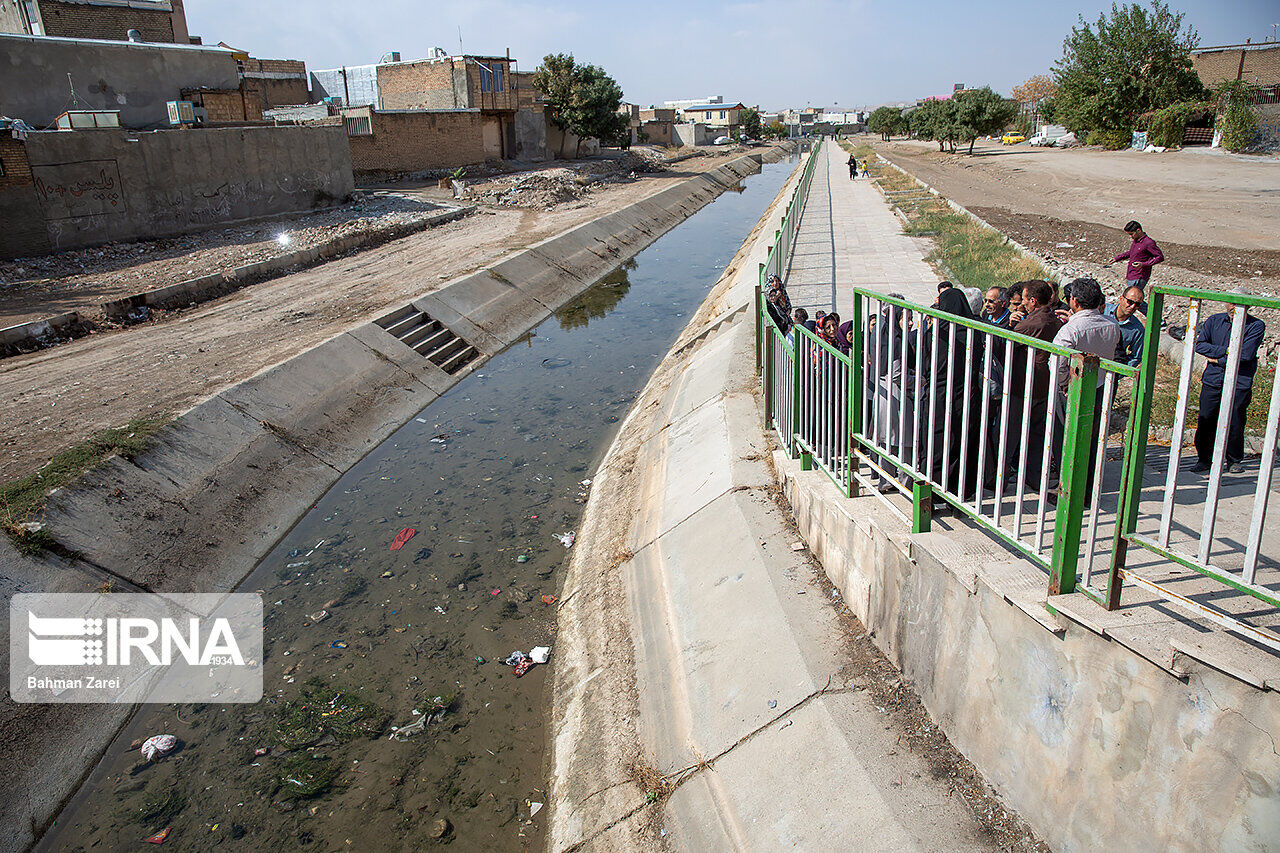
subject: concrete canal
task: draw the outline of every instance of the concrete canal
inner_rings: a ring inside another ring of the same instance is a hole
[[[241,585],[264,595],[266,698],[257,705],[145,706],[135,715],[39,847],[48,850],[122,849],[169,828],[168,841],[187,851],[217,848],[407,850],[446,840],[457,850],[522,850],[542,847],[546,796],[545,722],[550,666],[554,666],[558,578],[597,464],[638,392],[795,166],[795,158],[770,165],[681,224],[434,402],[343,476]],[[144,765],[131,742],[161,733],[177,735],[181,748],[163,761]],[[503,659],[536,646],[551,647],[551,662],[517,677]]]

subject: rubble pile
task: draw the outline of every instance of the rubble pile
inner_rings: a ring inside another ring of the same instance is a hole
[[[639,174],[662,171],[665,154],[652,148],[625,151],[620,157],[587,161],[570,166],[557,167],[505,176],[466,185],[462,195],[464,200],[507,207],[532,208],[551,208],[558,204],[580,200],[596,185],[626,183],[636,180]]]

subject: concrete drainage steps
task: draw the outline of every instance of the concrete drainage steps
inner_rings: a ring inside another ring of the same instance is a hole
[[[408,305],[377,320],[376,324],[449,374],[454,374],[480,356],[480,352],[467,341],[450,330],[444,324],[412,305]]]

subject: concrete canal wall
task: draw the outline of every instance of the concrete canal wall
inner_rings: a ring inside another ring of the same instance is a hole
[[[159,434],[153,448],[130,461],[114,457],[72,489],[52,495],[41,521],[62,546],[80,555],[74,562],[23,557],[0,540],[0,587],[7,593],[90,589],[108,581],[120,590],[229,592],[245,577],[290,527],[344,472],[429,403],[607,273],[749,175],[786,154],[780,147],[743,157],[510,256],[499,263],[424,294],[412,303],[475,347],[482,356],[452,376],[371,321],[230,388],[192,408]],[[20,850],[38,836],[92,768],[132,709],[122,706],[24,706],[0,708],[0,726],[10,734],[4,749],[23,760],[11,768],[11,795],[0,802],[0,825],[11,829],[10,846]]]

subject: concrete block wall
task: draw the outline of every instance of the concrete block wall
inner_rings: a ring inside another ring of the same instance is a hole
[[[1280,729],[1280,696],[1198,663],[1188,663],[1180,676],[1147,660],[1123,644],[1076,623],[1052,617],[1026,588],[1006,564],[977,563],[943,533],[912,535],[871,497],[849,499],[839,495],[822,472],[800,472],[799,465],[778,452],[774,459],[801,533],[852,611],[916,690],[950,740],[1054,850],[1162,851],[1275,850],[1280,834],[1280,760],[1272,734]]]
[[[147,42],[176,43],[172,8],[168,2],[110,4],[78,2],[74,0],[38,0],[39,12],[45,35],[70,38],[89,39],[127,40],[128,29],[137,29]]]
[[[449,168],[484,162],[486,156],[483,138],[483,117],[478,110],[371,112],[371,136],[350,136],[349,145],[352,164],[355,172],[410,172]]]
[[[131,133],[127,131],[38,132],[30,135],[26,147],[42,221],[52,250],[191,232],[248,219],[327,206],[348,197],[354,188],[346,135],[342,127],[248,127]]]
[[[0,115],[23,119],[37,129],[52,126],[58,114],[67,109],[69,73],[79,102],[87,109],[118,110],[123,126],[137,128],[168,126],[167,102],[178,99],[181,89],[237,89],[241,84],[233,53],[223,48],[64,39],[0,34]]]

